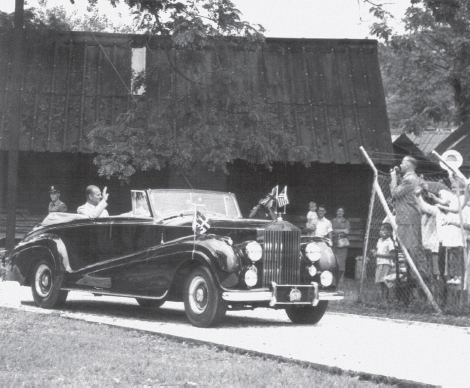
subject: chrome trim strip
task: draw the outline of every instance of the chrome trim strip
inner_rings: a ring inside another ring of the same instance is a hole
[[[222,297],[225,301],[232,302],[261,302],[265,301],[270,302],[273,300],[273,292],[269,291],[254,292],[252,291],[240,291],[232,292],[226,291],[228,292],[223,292]],[[340,291],[320,291],[318,294],[318,300],[342,300],[344,297],[344,292]],[[312,304],[312,302],[296,302],[296,304]],[[275,304],[295,304],[293,303],[281,303],[276,300]],[[313,288],[313,285],[304,285],[308,287]]]
[[[168,293],[168,289],[161,297],[145,296],[133,294],[127,294],[113,293],[108,291],[104,291],[99,289],[81,289],[71,288],[61,287],[61,290],[70,291],[77,291],[86,292],[94,294],[104,295],[109,296],[122,297],[137,298],[142,299],[159,300],[164,299],[167,295]]]
[[[342,291],[330,291],[328,292],[324,291],[320,291],[319,294],[319,299],[322,300],[340,300],[344,299],[344,292]]]
[[[256,292],[245,291],[247,292],[223,292],[222,297],[225,301],[234,302],[242,302],[271,301],[272,296],[272,292],[268,291]]]
[[[276,285],[278,288],[285,287],[306,288],[313,288],[314,286],[312,281],[312,284],[278,284]],[[275,282],[270,282],[273,283]]]

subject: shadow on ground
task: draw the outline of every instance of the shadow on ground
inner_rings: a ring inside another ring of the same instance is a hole
[[[136,304],[122,303],[106,300],[101,300],[98,298],[84,301],[80,300],[69,300],[60,308],[54,310],[60,313],[67,313],[90,314],[112,318],[129,319],[166,324],[183,324],[191,326],[184,311],[170,307],[163,306],[159,308],[148,308],[142,307]],[[256,316],[252,317],[242,316],[238,316],[229,312],[228,313],[218,327],[232,328],[239,327],[273,327],[292,326],[292,323],[278,321],[274,319],[264,318]],[[23,301],[22,305],[30,307],[37,307],[33,301]],[[246,311],[247,315],[254,312]],[[285,313],[280,312],[281,315]]]

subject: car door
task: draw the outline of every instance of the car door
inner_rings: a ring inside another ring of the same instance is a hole
[[[106,260],[102,262],[94,275],[103,278],[109,278],[111,283],[108,291],[115,293],[121,293],[133,295],[145,295],[160,296],[160,287],[156,286],[158,276],[149,271],[149,266],[148,257],[149,249],[161,244],[161,227],[154,224],[152,220],[133,220],[115,219],[108,232],[107,236],[103,236],[108,240],[101,245],[109,250],[98,253],[103,256],[107,256]]]

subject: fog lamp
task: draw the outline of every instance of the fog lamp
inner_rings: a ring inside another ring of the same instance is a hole
[[[250,269],[246,271],[245,276],[245,282],[248,287],[252,287],[256,285],[258,281],[257,271],[253,269]]]
[[[316,275],[317,274],[317,270],[315,266],[313,265],[312,265],[308,267],[308,271],[310,276],[312,277]]]
[[[321,284],[326,287],[331,285],[333,281],[333,274],[329,271],[323,271],[320,277]]]
[[[305,253],[307,257],[311,262],[315,262],[319,260],[321,257],[321,248],[315,243],[310,243],[306,246],[305,251]]]
[[[262,249],[261,245],[257,242],[256,241],[252,241],[246,245],[245,250],[246,255],[251,261],[255,262],[261,259],[262,257]]]

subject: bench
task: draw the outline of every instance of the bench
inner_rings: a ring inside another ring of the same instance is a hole
[[[23,239],[25,235],[33,229],[33,227],[40,223],[44,219],[45,215],[32,215],[22,212],[18,212],[16,221],[15,230],[15,240],[19,240]],[[5,246],[6,230],[7,223],[6,219],[6,215],[4,212],[0,212],[0,246]]]

